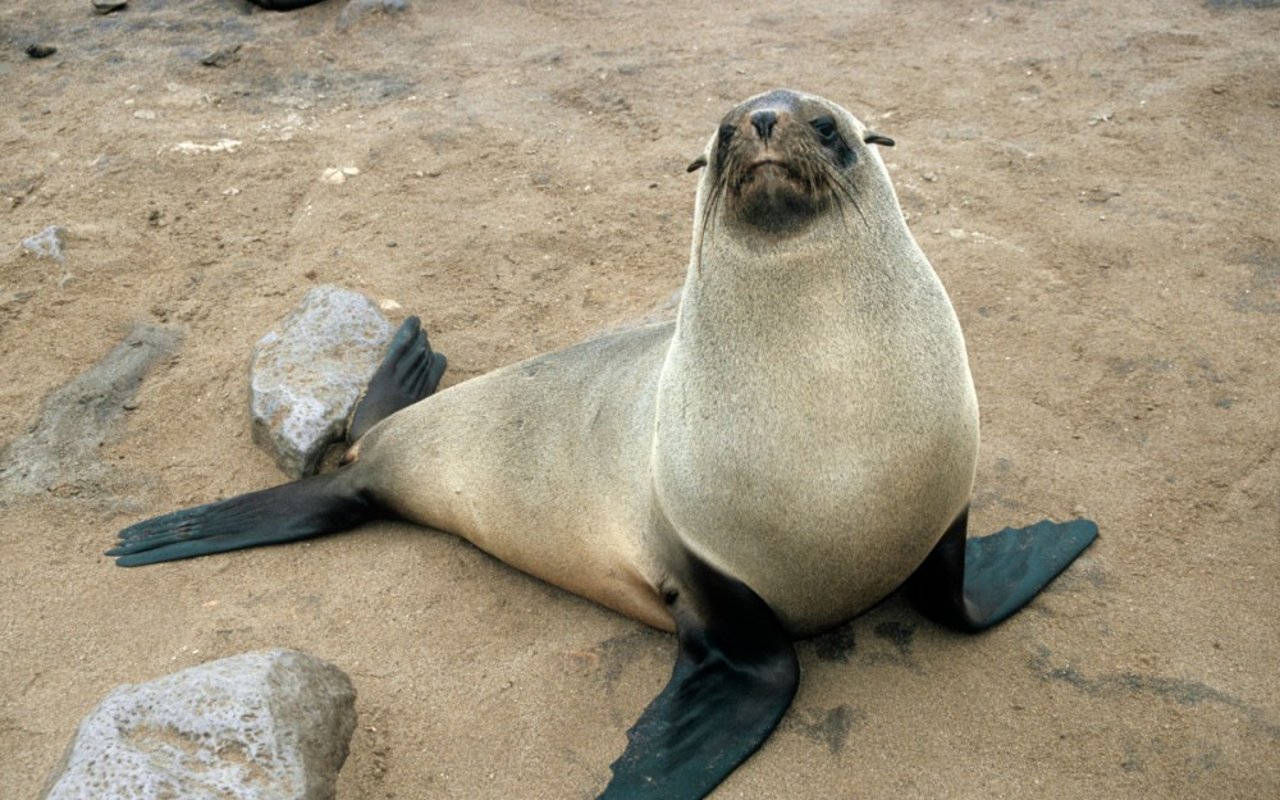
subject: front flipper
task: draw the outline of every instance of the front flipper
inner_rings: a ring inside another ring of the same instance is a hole
[[[667,595],[676,622],[680,651],[669,683],[628,733],[629,745],[613,766],[613,778],[601,797],[610,800],[638,798],[688,799],[703,798],[756,750],[773,731],[793,699],[800,676],[793,643],[768,605],[745,584],[724,575],[691,554],[686,590]]]
[[[1056,523],[1046,520],[1022,529],[1006,528],[992,535],[967,539],[967,508],[951,526],[931,553],[906,583],[908,595],[921,611],[934,620],[962,630],[979,631],[995,625],[1022,607],[1068,566],[1097,538],[1097,524],[1085,519],[1076,519],[1066,523]]]

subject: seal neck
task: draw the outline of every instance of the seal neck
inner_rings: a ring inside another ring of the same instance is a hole
[[[739,235],[724,229],[724,220],[716,220],[695,249],[687,275],[677,324],[676,345],[703,337],[773,339],[785,334],[821,336],[823,328],[839,336],[863,335],[880,327],[893,325],[921,291],[936,293],[940,288],[936,277],[899,215],[859,216],[828,214],[801,235],[781,239]]]

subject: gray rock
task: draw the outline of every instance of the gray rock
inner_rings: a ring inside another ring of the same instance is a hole
[[[254,441],[271,451],[282,470],[295,479],[315,472],[326,449],[343,438],[351,411],[376,368],[393,331],[379,309],[364,295],[332,286],[321,286],[310,291],[296,311],[265,335],[255,346],[250,369],[250,403]]]
[[[107,440],[126,412],[136,407],[135,395],[143,379],[156,363],[174,352],[180,340],[178,330],[138,322],[120,343],[91,368],[55,391],[46,399],[39,418],[30,431],[14,440],[0,458],[0,499],[50,491],[59,486],[93,481],[106,471],[99,458],[101,445]]]
[[[247,653],[193,667],[141,685],[124,685],[115,689],[84,719],[61,761],[45,784],[44,800],[99,799],[269,800],[334,798],[336,776],[345,759],[356,721],[354,688],[346,675],[334,666],[302,652],[279,649]]]
[[[107,15],[119,10],[123,10],[127,5],[127,0],[92,0],[92,5],[96,13],[100,15]]]
[[[347,31],[366,17],[373,13],[380,13],[388,15],[396,14],[404,11],[407,7],[404,0],[350,0],[340,13],[337,23],[337,30],[342,31]]]
[[[66,227],[54,225],[46,228],[37,234],[22,240],[21,245],[24,251],[38,258],[50,258],[60,263],[65,263],[65,257],[63,250],[65,243]]]

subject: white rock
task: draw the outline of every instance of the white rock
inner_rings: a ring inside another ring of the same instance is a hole
[[[65,263],[65,257],[63,250],[67,229],[62,226],[54,225],[46,228],[37,234],[22,240],[21,245],[24,251],[38,258],[50,258],[60,263]]]
[[[254,440],[272,452],[280,468],[294,478],[314,473],[326,449],[343,438],[350,413],[381,359],[393,330],[376,305],[366,296],[334,286],[322,286],[311,290],[295,312],[261,338],[255,347],[250,368],[250,402]]]
[[[345,760],[356,720],[354,688],[345,674],[332,665],[304,653],[279,649],[242,654],[186,669],[147,683],[117,687],[84,719],[63,758],[46,783],[44,800],[99,799],[160,800],[165,797],[192,800],[277,800],[285,798],[328,800],[334,797],[335,778]]]
[[[178,143],[171,147],[171,151],[185,154],[228,153],[235,153],[243,142],[228,138],[224,138],[210,144],[204,144],[188,141]]]

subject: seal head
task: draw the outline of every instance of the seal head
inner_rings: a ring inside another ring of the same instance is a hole
[[[750,232],[776,238],[800,233],[834,204],[843,216],[846,209],[858,209],[856,194],[849,170],[860,158],[855,142],[893,145],[892,139],[865,130],[852,116],[818,98],[786,90],[777,90],[754,97],[733,109],[722,120],[704,155],[692,163],[689,171],[709,166],[712,190],[702,212],[703,227],[723,202],[726,219]]]

